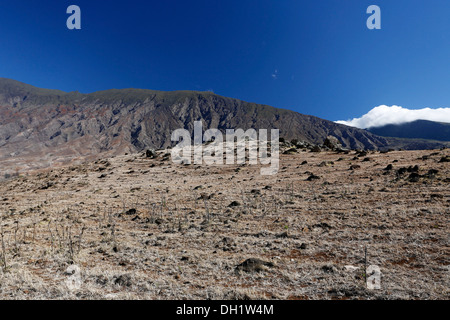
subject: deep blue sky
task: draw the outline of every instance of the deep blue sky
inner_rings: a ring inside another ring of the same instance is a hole
[[[379,104],[400,105],[408,108],[439,107],[450,107],[450,1],[446,0],[290,0],[157,0],[135,0],[119,1],[89,0],[17,1],[0,2],[0,76],[14,79],[41,87],[72,91],[76,90],[86,93],[104,89],[133,87],[162,90],[212,90],[217,94],[293,110],[332,120],[340,120],[360,116]],[[66,28],[66,8],[72,4],[80,5],[82,12],[82,31],[71,31]],[[382,30],[368,30],[366,8],[372,4],[380,5],[382,12]]]

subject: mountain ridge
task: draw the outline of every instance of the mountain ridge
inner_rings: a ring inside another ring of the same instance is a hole
[[[373,134],[365,130],[350,127],[312,116],[292,111],[221,96],[211,92],[187,91],[173,91],[169,92],[143,89],[114,89],[94,92],[89,94],[48,89],[42,89],[10,79],[0,78],[0,161],[4,166],[27,162],[28,166],[50,166],[58,162],[64,162],[98,156],[102,154],[113,155],[136,152],[149,148],[160,149],[173,145],[170,140],[173,130],[181,128],[188,129],[192,135],[194,121],[203,120],[205,130],[209,128],[228,129],[280,129],[280,136],[289,139],[296,139],[319,145],[330,135],[337,137],[344,147],[352,149],[387,149],[390,145],[388,139]]]
[[[383,126],[377,127],[368,128],[367,131],[371,132],[377,135],[387,137],[409,138],[416,139],[425,139],[441,141],[450,141],[450,123],[441,122],[425,120],[417,120],[400,124],[391,124]]]

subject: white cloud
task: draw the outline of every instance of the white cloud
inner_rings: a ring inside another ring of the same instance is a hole
[[[417,120],[425,120],[450,123],[450,108],[440,108],[434,109],[428,108],[413,110],[397,106],[391,106],[381,105],[371,110],[366,114],[359,118],[355,118],[351,120],[343,121],[335,121],[338,123],[363,129],[382,126],[390,124],[399,124],[411,122]]]

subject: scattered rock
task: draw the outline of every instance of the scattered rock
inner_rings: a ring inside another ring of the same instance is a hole
[[[149,158],[153,159],[157,157],[157,155],[154,150],[147,150],[146,153],[146,157]]]
[[[311,152],[315,152],[317,153],[322,151],[321,147],[316,145],[311,148]]]
[[[266,267],[270,267],[270,268],[274,267],[274,263],[264,261],[260,259],[255,258],[251,258],[246,260],[240,264],[236,266],[235,270],[237,271],[254,272],[258,272],[266,270]]]
[[[226,244],[227,245],[235,245],[235,241],[231,238],[229,237],[225,237],[222,239],[222,243]]]
[[[224,251],[232,251],[236,250],[236,244],[234,240],[232,238],[228,237],[224,237],[216,247],[216,248],[220,248]]]
[[[125,212],[126,215],[135,215],[137,212],[137,210],[133,208]]]
[[[319,176],[312,174],[305,180],[310,181],[312,181],[321,179]]]
[[[297,149],[295,148],[291,148],[283,152],[283,154],[288,154],[286,155],[291,154],[295,154],[297,153]]]
[[[236,201],[234,201],[230,203],[228,207],[236,207],[241,205],[240,202]]]
[[[328,273],[334,273],[335,271],[335,270],[334,266],[330,265],[323,265],[325,266],[321,266],[323,267],[321,268],[323,272]]]
[[[362,150],[361,152],[361,150],[357,150],[356,153],[358,157],[366,157],[368,155],[367,151]]]
[[[52,187],[53,185],[54,187],[54,183],[52,182],[46,182],[46,183],[42,185],[39,189],[44,190],[46,190]]]
[[[287,231],[283,232],[279,234],[276,235],[276,238],[288,238],[289,236]]]
[[[353,272],[359,269],[360,268],[351,265],[348,265],[344,266],[344,268],[346,271]]]
[[[413,182],[414,182],[414,183],[419,181],[421,176],[417,173],[414,172],[413,174],[412,172],[408,178],[408,181]]]
[[[439,162],[439,163],[443,163],[450,162],[450,156],[445,156],[441,158]]]
[[[334,151],[340,150],[342,149],[342,145],[338,139],[336,137],[332,136],[328,136],[325,140],[323,144],[325,146]]]
[[[312,226],[312,229],[316,228],[320,228],[326,230],[333,229],[331,228],[333,227],[328,224],[324,222],[320,223],[319,223]]]
[[[209,200],[213,198],[214,196],[214,194],[211,194],[201,193],[200,198],[199,196],[198,200]]]
[[[325,161],[321,162],[318,166],[320,167],[324,167],[333,165],[335,163],[332,161]]]
[[[145,156],[148,158],[151,158],[152,159],[156,158],[156,155],[155,150],[148,150],[145,152]]]
[[[114,280],[114,284],[124,287],[128,287],[132,286],[132,280],[130,275],[126,274],[125,275],[121,275]]]

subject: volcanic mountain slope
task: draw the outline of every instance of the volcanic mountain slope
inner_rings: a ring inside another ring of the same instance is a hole
[[[0,78],[0,161],[5,165],[27,164],[33,168],[39,158],[39,166],[46,166],[80,157],[95,156],[103,152],[113,155],[139,151],[148,148],[162,148],[171,145],[171,133],[177,128],[186,128],[192,132],[194,121],[202,119],[205,128],[234,129],[280,129],[280,136],[290,139],[294,138],[312,143],[322,143],[328,135],[335,135],[346,148],[376,149],[387,145],[387,140],[362,130],[290,111],[219,96],[210,92],[179,91],[169,92],[135,89],[111,90],[88,94],[42,89],[12,80]]]
[[[386,137],[410,138],[421,139],[426,139],[442,141],[450,141],[450,123],[445,123],[423,120],[416,120],[416,121],[400,124],[392,124],[379,127],[375,127],[367,129],[369,131],[375,134]]]

